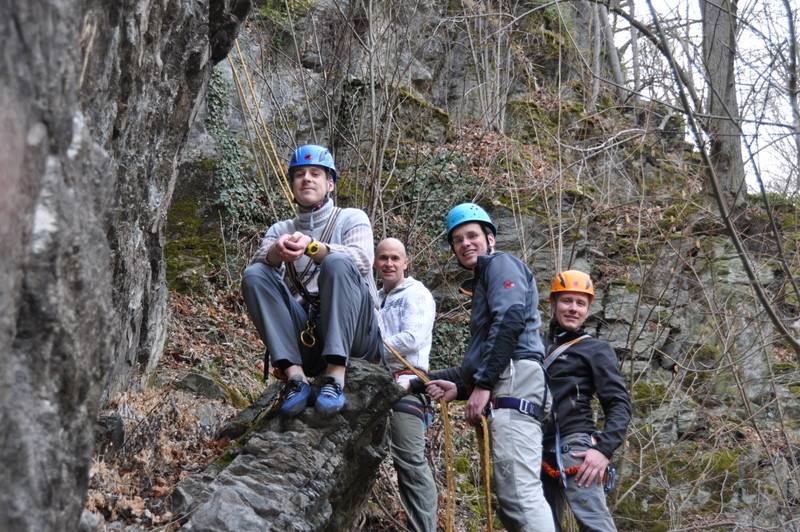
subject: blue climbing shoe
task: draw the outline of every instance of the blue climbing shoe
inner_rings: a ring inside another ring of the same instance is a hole
[[[322,385],[315,406],[315,410],[319,413],[326,416],[332,416],[340,412],[345,405],[345,396],[342,388],[332,376],[324,376],[322,380]]]
[[[313,398],[313,391],[310,385],[302,380],[291,379],[287,381],[284,390],[284,401],[280,408],[280,412],[286,416],[293,417],[300,413],[307,406],[309,401]]]

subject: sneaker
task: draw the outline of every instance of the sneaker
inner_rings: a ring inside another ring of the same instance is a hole
[[[337,383],[333,377],[325,376],[322,380],[322,386],[315,405],[315,410],[322,415],[331,416],[340,412],[343,408],[345,404],[345,397],[342,387]]]
[[[309,401],[313,396],[313,390],[309,384],[301,380],[288,380],[284,389],[285,394],[283,403],[280,408],[280,412],[286,416],[293,417],[300,413],[307,406]]]

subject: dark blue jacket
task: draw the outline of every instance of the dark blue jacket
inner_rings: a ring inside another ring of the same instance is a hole
[[[460,366],[433,373],[430,378],[450,380],[458,385],[458,399],[467,399],[467,390],[474,386],[492,390],[511,359],[530,359],[543,360],[544,348],[539,332],[541,320],[538,310],[538,290],[530,269],[519,258],[507,253],[496,253],[479,257],[473,277],[461,285],[461,291],[472,296],[470,323],[471,338]]]

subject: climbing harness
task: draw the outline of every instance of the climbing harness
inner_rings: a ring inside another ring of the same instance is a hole
[[[455,457],[448,404],[442,397],[439,401],[443,426],[445,437],[445,468],[447,488],[446,507],[446,520],[445,531],[452,532],[455,527],[456,487],[455,481],[454,466]],[[383,343],[392,354],[413,374],[423,382],[430,382],[430,379],[426,376],[418,369],[414,367],[387,342],[383,339]]]
[[[320,306],[319,297],[312,296],[306,288],[303,280],[310,277],[309,271],[314,264],[313,260],[309,259],[302,273],[298,275],[293,262],[286,263],[286,269],[287,275],[292,283],[292,294],[299,293],[309,305],[308,318],[306,321],[306,329],[300,332],[300,340],[303,345],[310,348],[316,345],[316,324],[315,319],[319,312]],[[326,225],[319,240],[322,244],[329,240],[341,209],[338,207],[334,207]]]
[[[403,412],[413,415],[418,418],[423,422],[424,430],[428,429],[432,423],[434,411],[431,405],[426,402],[422,405],[412,401],[402,399],[394,404],[392,408],[393,411]]]
[[[497,397],[490,400],[491,409],[512,409],[517,410],[522,413],[528,415],[541,422],[545,416],[545,405],[547,398],[547,392],[545,389],[545,396],[542,405],[536,405],[525,399],[510,397]]]

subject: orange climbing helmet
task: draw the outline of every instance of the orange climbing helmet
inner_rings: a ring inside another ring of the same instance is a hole
[[[553,281],[549,298],[550,302],[554,301],[556,292],[574,292],[585,293],[589,298],[590,305],[594,299],[594,290],[592,280],[586,273],[576,270],[568,270],[559,273]]]

